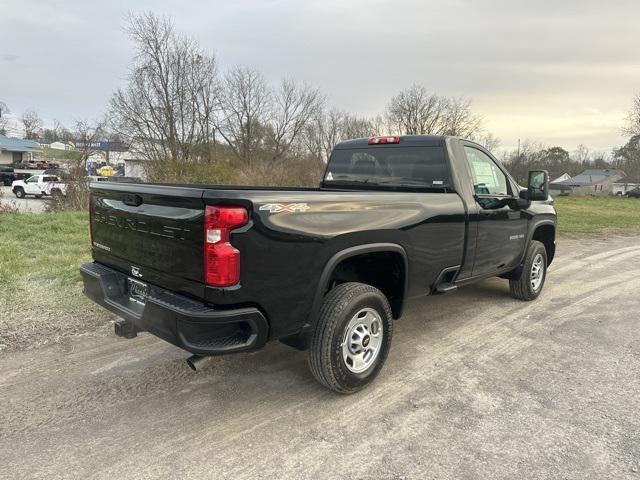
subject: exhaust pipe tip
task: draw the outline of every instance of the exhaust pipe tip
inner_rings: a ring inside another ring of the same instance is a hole
[[[213,358],[209,356],[205,357],[198,355],[193,355],[185,360],[190,369],[196,372],[200,370]]]

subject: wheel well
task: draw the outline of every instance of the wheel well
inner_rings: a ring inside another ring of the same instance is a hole
[[[532,240],[536,240],[541,242],[545,247],[547,255],[548,265],[551,264],[555,254],[555,226],[547,224],[538,226],[533,233]]]
[[[399,318],[401,314],[404,294],[406,274],[404,257],[399,253],[388,251],[375,251],[349,257],[341,261],[334,269],[329,279],[327,291],[331,289],[338,284],[348,282],[360,282],[376,287],[385,295],[391,307],[393,318]]]

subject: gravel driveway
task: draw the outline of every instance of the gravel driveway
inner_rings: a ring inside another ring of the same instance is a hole
[[[5,205],[14,206],[22,213],[41,213],[45,211],[49,199],[43,198],[37,199],[31,195],[21,199],[16,198],[12,191],[10,186],[0,186],[0,205]]]
[[[510,299],[506,281],[494,279],[461,289],[452,295],[428,298],[414,303],[397,325],[388,363],[372,387],[351,397],[338,396],[318,386],[308,373],[305,354],[276,343],[259,352],[218,358],[203,372],[193,373],[184,363],[187,353],[143,333],[135,341],[97,334],[75,337],[62,344],[29,351],[0,353],[0,478],[212,478],[495,479],[550,479],[619,478],[640,479],[640,235],[605,239],[562,240],[541,298],[530,304]]]

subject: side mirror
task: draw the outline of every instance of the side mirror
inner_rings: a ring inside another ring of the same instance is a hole
[[[528,199],[527,192],[526,190],[522,190],[518,198],[508,199],[508,205],[511,209],[516,210],[523,210],[528,209],[531,203]]]
[[[548,194],[549,176],[547,170],[529,171],[527,190],[527,199],[531,201],[544,201],[548,199]]]

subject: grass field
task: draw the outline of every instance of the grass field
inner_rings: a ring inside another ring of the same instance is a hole
[[[52,214],[0,214],[0,346],[0,350],[17,348],[51,342],[74,333],[83,333],[107,324],[105,314],[82,294],[81,278],[77,267],[90,259],[87,213],[57,213]]]
[[[616,197],[555,197],[555,203],[558,214],[558,230],[560,234],[577,234],[594,233],[599,234],[632,231],[640,231],[640,199]]]
[[[82,263],[90,260],[87,213],[48,213],[44,214],[0,214],[0,337],[0,350],[20,348],[59,340],[71,334],[86,332],[109,326],[108,320],[113,317],[84,297],[78,267]],[[558,197],[556,201],[560,235],[608,234],[640,231],[640,200],[608,197],[594,198]]]

